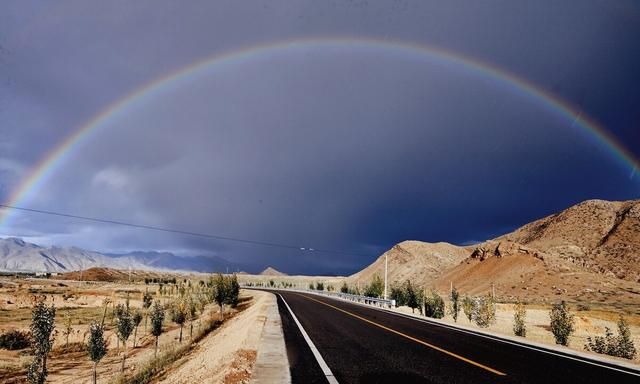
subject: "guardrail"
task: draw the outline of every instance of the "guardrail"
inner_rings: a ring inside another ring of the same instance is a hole
[[[384,299],[338,292],[322,291],[316,290],[283,288],[248,286],[243,284],[242,287],[245,288],[268,289],[273,289],[314,294],[324,296],[338,298],[345,300],[386,308],[391,308],[395,307],[395,300]]]

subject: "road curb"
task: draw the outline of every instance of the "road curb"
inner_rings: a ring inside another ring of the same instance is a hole
[[[253,371],[252,377],[250,382],[254,384],[281,383],[286,384],[291,384],[290,367],[287,355],[282,326],[275,294],[270,292],[272,301],[269,304],[265,321],[261,334],[256,361]]]

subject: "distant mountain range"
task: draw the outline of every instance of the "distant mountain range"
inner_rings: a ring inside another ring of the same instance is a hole
[[[226,260],[222,258],[203,256],[187,257],[177,256],[168,252],[145,252],[139,251],[123,254],[105,254],[89,251],[75,247],[45,247],[26,242],[18,238],[5,238],[0,240],[0,270],[15,272],[67,272],[87,269],[94,267],[106,267],[116,269],[148,270],[163,271],[230,272],[239,271],[253,271],[253,268]]]

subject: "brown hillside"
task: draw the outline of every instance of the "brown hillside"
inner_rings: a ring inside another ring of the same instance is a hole
[[[403,282],[409,279],[421,285],[431,282],[445,270],[459,263],[468,256],[468,251],[463,248],[443,242],[434,244],[416,241],[405,241],[396,245],[363,270],[352,275],[347,279],[353,284],[367,284],[377,273],[380,277],[384,277],[385,254],[388,258],[388,277],[390,282]]]
[[[612,202],[597,200],[588,200],[558,213],[530,223],[509,234],[500,237],[495,240],[508,240],[526,245],[548,255],[549,266],[557,270],[567,269],[594,272],[631,281],[640,282],[640,201]]]
[[[260,275],[265,276],[286,276],[288,275],[275,269],[271,267],[268,267],[260,273]]]

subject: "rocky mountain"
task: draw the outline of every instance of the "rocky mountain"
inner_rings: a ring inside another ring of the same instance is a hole
[[[168,252],[134,252],[126,254],[104,254],[88,251],[75,247],[45,247],[23,241],[17,238],[0,239],[0,270],[4,271],[41,272],[65,272],[83,270],[98,267],[104,267],[114,269],[152,270],[163,271],[173,270],[207,272],[221,271],[226,273],[227,267],[230,272],[241,268],[241,266],[220,258],[199,256],[200,257],[180,257]]]
[[[288,275],[275,269],[271,267],[268,267],[261,272],[260,271],[260,275],[267,276],[286,276]]]

